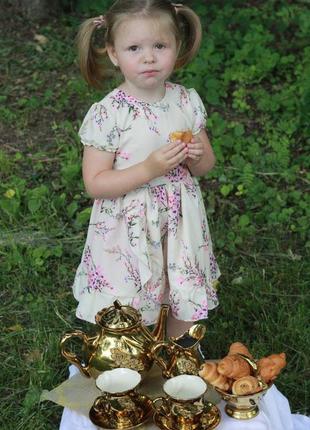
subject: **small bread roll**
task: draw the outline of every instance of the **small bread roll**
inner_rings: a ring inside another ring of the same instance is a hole
[[[258,362],[258,371],[262,379],[267,383],[274,380],[285,366],[286,366],[286,356],[284,352],[282,353],[269,355],[271,356],[261,358]]]
[[[253,394],[259,391],[262,389],[259,385],[258,379],[253,376],[246,376],[234,381],[234,382],[232,386],[232,393],[236,395],[244,395]]]
[[[185,131],[177,131],[170,133],[169,137],[172,142],[179,140],[180,140],[185,143],[190,143],[190,142],[192,138],[192,134],[191,130],[187,130]]]
[[[229,378],[238,379],[251,374],[251,370],[250,365],[242,358],[237,355],[230,355],[223,358],[218,364],[217,369],[219,373]]]
[[[231,344],[229,350],[228,355],[232,355],[237,354],[237,353],[242,354],[252,359],[254,359],[253,358],[247,347],[242,343],[240,342],[235,342]]]
[[[203,366],[201,368],[199,372],[199,376],[201,376],[204,380],[208,382],[212,385],[225,391],[228,391],[230,387],[230,383],[228,379],[224,376],[219,374],[217,370],[217,364],[214,362],[205,362]]]

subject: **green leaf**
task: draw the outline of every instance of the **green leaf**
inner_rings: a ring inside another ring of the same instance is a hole
[[[230,194],[233,188],[234,187],[230,184],[223,184],[225,185],[221,186],[220,191],[223,196],[226,197]]]
[[[244,227],[248,226],[250,223],[250,219],[248,215],[244,214],[240,216],[239,219],[238,223],[241,228]]]

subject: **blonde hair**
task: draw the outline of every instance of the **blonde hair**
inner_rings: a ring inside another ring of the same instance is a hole
[[[194,11],[185,5],[179,4],[175,5],[166,0],[117,0],[106,13],[104,17],[91,18],[86,20],[81,26],[77,36],[77,40],[79,64],[82,75],[87,82],[92,86],[97,87],[101,87],[102,83],[106,76],[107,66],[104,62],[107,56],[107,51],[105,47],[108,45],[113,46],[115,35],[117,28],[124,19],[131,16],[140,17],[151,17],[161,14],[167,15],[170,19],[172,27],[177,43],[181,43],[181,47],[175,65],[175,69],[183,67],[191,61],[196,54],[199,48],[202,35],[202,31],[200,19]],[[104,29],[104,40],[98,41],[100,30]]]

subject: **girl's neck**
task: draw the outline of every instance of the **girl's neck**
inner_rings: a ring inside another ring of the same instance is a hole
[[[142,89],[135,87],[132,86],[126,82],[123,82],[118,88],[124,91],[127,95],[132,96],[136,99],[143,101],[147,103],[154,103],[159,102],[165,97],[166,91],[166,86],[164,82],[163,85],[159,87],[146,89]]]

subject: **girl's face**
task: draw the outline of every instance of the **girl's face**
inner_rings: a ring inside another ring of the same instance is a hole
[[[109,56],[112,62],[119,67],[125,79],[125,86],[131,91],[133,95],[146,96],[151,92],[155,95],[158,90],[158,94],[163,90],[165,81],[173,71],[179,48],[177,44],[175,36],[171,29],[171,26],[167,20],[152,18],[128,18],[120,23],[115,34],[114,46],[107,46]]]

